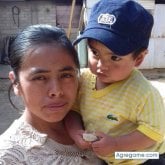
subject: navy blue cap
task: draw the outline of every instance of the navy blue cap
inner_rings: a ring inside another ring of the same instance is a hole
[[[122,56],[126,55],[142,47],[147,48],[148,46],[152,28],[153,26],[153,16],[137,2],[130,0],[101,0],[95,4],[91,11],[90,17],[86,27],[78,39],[74,41],[74,45],[81,41],[83,39],[93,39],[99,41],[115,53]]]

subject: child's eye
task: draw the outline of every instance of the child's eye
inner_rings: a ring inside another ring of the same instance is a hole
[[[97,57],[99,56],[99,53],[97,51],[93,50],[92,49],[92,53]]]
[[[99,56],[99,52],[94,49],[90,48],[89,48],[91,52],[92,52],[95,57],[98,57]]]
[[[114,61],[120,61],[121,59],[121,57],[113,55],[112,57],[111,55],[111,60]]]

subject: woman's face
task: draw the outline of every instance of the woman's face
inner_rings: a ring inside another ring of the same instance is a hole
[[[77,68],[71,57],[69,56],[68,52],[63,49],[58,47],[55,45],[44,45],[42,46],[37,46],[29,51],[27,56],[23,63],[22,67],[19,73],[19,83],[13,87],[19,92],[17,92],[23,99],[25,106],[25,112],[30,120],[38,120],[36,119],[43,120],[49,122],[57,122],[62,120],[71,108],[75,100],[77,92],[78,84],[78,76]]]

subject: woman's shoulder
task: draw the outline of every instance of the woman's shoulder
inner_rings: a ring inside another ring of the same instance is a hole
[[[18,165],[24,157],[25,157],[26,153],[23,147],[19,146],[21,145],[14,144],[14,142],[8,141],[3,142],[3,144],[0,140],[1,145],[0,146],[0,163],[3,162],[5,164],[13,164],[17,162]]]
[[[0,134],[0,163],[3,162],[3,164],[13,164],[17,162],[17,164],[19,164],[21,159],[22,159],[23,155],[25,155],[25,151],[23,147],[22,147],[17,143],[15,142],[19,139],[18,136],[16,141],[16,137],[15,135],[17,131],[13,129],[15,125],[15,121],[1,136]]]
[[[3,145],[10,144],[11,147],[14,148],[14,146],[20,146],[26,150],[30,149],[34,146],[42,146],[45,142],[47,138],[47,135],[39,132],[29,124],[20,118],[16,120],[12,123],[12,124],[0,137],[0,142],[3,141],[3,143],[0,143],[0,149]]]

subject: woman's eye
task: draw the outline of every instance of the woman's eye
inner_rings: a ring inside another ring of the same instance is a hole
[[[42,76],[36,76],[38,77],[34,77],[33,80],[37,80],[41,81],[42,80],[46,80],[46,77]]]
[[[62,78],[70,78],[74,77],[74,75],[69,73],[65,73],[60,76]]]
[[[120,61],[121,59],[121,57],[117,56],[111,56],[111,60],[114,61]]]

